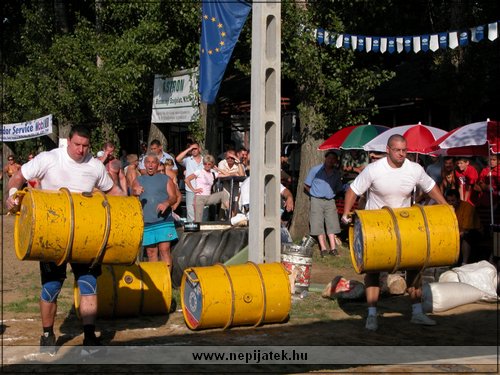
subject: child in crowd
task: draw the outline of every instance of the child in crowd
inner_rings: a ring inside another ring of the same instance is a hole
[[[455,176],[457,180],[460,197],[461,200],[468,202],[474,206],[476,205],[478,198],[478,194],[474,189],[474,185],[478,182],[478,174],[475,168],[470,165],[470,160],[466,157],[457,157],[456,163]]]

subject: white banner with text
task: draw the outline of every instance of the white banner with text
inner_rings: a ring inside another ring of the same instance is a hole
[[[3,142],[10,142],[24,140],[38,137],[51,134],[52,132],[52,114],[37,119],[19,123],[11,124],[4,124],[1,129]]]

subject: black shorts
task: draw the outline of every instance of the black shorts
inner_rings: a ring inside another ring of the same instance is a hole
[[[52,262],[40,262],[40,267],[41,281],[42,285],[48,282],[53,281],[59,281],[62,283],[66,278],[66,273],[67,263],[64,263],[59,266]],[[70,263],[76,281],[81,276],[86,274],[90,274],[97,278],[102,273],[101,264],[93,266],[95,267],[90,267],[90,264]]]

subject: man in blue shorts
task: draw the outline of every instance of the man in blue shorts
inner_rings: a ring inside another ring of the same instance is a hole
[[[148,260],[153,262],[159,260],[158,253],[161,260],[167,264],[170,270],[172,261],[170,251],[170,243],[177,238],[171,207],[177,202],[177,191],[173,181],[169,176],[157,172],[160,162],[157,154],[153,152],[146,155],[144,159],[144,163],[146,174],[137,177],[133,183],[133,194],[138,195],[143,209],[144,225],[143,245],[146,249]]]

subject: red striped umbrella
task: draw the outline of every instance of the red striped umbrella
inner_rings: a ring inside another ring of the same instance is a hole
[[[444,154],[451,156],[472,156],[476,155],[487,156],[489,152],[494,153],[500,153],[500,122],[487,120],[487,121],[472,123],[455,129],[447,133],[430,145],[427,150],[430,153]]]
[[[343,149],[345,150],[350,149],[363,149],[363,146],[369,141],[390,128],[380,125],[365,124],[367,125],[357,125],[344,128],[336,132],[318,147],[318,150]]]
[[[405,125],[392,128],[373,139],[364,146],[364,150],[371,151],[385,152],[388,139],[393,135],[398,134],[406,138],[408,152],[412,153],[427,154],[427,148],[440,137],[447,133],[444,130],[419,123],[412,125]]]

